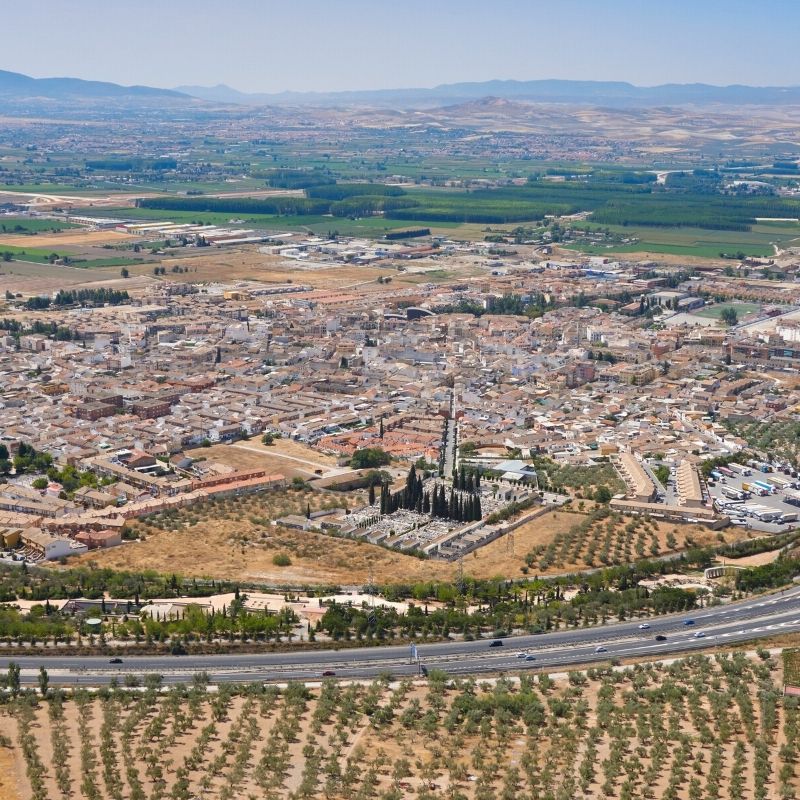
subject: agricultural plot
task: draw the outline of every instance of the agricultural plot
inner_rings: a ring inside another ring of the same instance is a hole
[[[690,226],[671,228],[661,228],[649,226],[593,225],[582,222],[577,225],[581,228],[607,229],[613,234],[637,239],[636,243],[592,244],[568,244],[566,248],[579,250],[588,254],[620,254],[642,252],[702,258],[719,259],[721,253],[761,257],[774,256],[776,247],[783,248],[800,244],[800,225],[793,223],[757,223],[746,231],[729,231],[711,230]]]
[[[44,232],[58,232],[67,229],[78,228],[75,224],[60,220],[34,217],[20,216],[12,216],[4,215],[0,217],[0,234],[14,234],[35,235]]]
[[[64,697],[51,689],[48,700],[29,696],[15,699],[0,712],[0,724],[10,740],[19,799],[50,800],[81,795],[87,798],[159,798],[223,800],[254,797],[283,798],[464,798],[468,800],[495,798],[690,798],[699,800],[793,798],[800,787],[797,762],[800,739],[800,712],[795,698],[782,698],[780,665],[765,652],[763,661],[738,653],[711,658],[696,656],[670,664],[637,665],[620,671],[603,667],[565,676],[525,675],[491,681],[451,680],[433,670],[427,683],[377,681],[367,685],[324,683],[317,689],[293,684],[282,690],[261,685],[225,686],[210,694],[201,681],[159,693],[157,676],[148,676],[145,691],[136,694],[120,689]]]
[[[560,530],[547,539],[534,543],[524,557],[526,566],[538,574],[551,572],[626,564],[651,557],[684,550],[693,546],[714,544],[725,540],[726,534],[695,526],[676,526],[639,517],[626,518],[599,505],[586,516],[575,516],[574,522],[565,530]],[[523,541],[528,528],[535,535],[538,519],[518,528],[514,537]]]
[[[741,436],[753,447],[768,454],[775,459],[784,459],[795,465],[800,464],[800,422],[792,419],[775,419],[768,422],[755,421],[732,424],[728,426],[735,434]]]

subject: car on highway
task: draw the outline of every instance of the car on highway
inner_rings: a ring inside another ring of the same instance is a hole
[[[641,630],[646,630],[650,628],[650,625],[646,623],[642,623],[637,627]]]
[[[109,660],[110,665],[111,664],[122,664],[123,660],[119,657],[115,657]]]
[[[706,633],[702,631],[698,631],[693,634],[693,638],[697,639],[705,637]]]
[[[333,670],[326,670],[322,672],[322,677],[332,677],[336,675],[335,671]]]
[[[525,656],[525,660],[528,661],[532,661],[536,659],[535,655],[530,653]]]
[[[695,624],[695,621],[692,619],[686,619],[683,624],[686,626],[690,626]]]
[[[517,653],[516,656],[518,659],[522,659],[526,658],[527,654],[526,652],[522,651],[521,651]]]
[[[601,645],[595,648],[595,653],[600,653],[607,652],[607,648]]]
[[[666,641],[667,637],[663,634],[659,634],[655,636],[655,640],[658,641]]]
[[[497,639],[490,641],[489,647],[492,648],[505,646],[502,640]]]

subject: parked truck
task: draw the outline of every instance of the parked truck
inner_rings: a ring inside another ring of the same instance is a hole
[[[740,501],[745,499],[745,494],[741,491],[729,486],[722,486],[722,494],[726,497],[732,500]]]
[[[741,476],[746,477],[752,475],[752,470],[748,467],[734,462],[727,464],[728,468],[732,470]]]

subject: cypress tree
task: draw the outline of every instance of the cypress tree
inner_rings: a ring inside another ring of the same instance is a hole
[[[371,484],[369,487],[369,504],[374,507],[376,497],[375,496],[375,490],[374,485]]]
[[[431,514],[431,508],[430,495],[426,492],[423,497],[422,505],[422,509],[423,513],[427,514]]]
[[[409,494],[412,493],[416,485],[416,469],[413,463],[409,470],[407,477],[406,484],[406,488]]]

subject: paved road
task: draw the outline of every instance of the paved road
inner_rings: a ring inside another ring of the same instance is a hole
[[[491,647],[488,640],[417,645],[420,661],[429,669],[438,668],[452,674],[472,674],[529,668],[572,668],[611,658],[649,657],[659,658],[705,648],[745,642],[784,632],[800,632],[800,587],[777,594],[687,613],[581,629],[509,638],[502,647]],[[419,668],[410,661],[410,650],[406,645],[352,649],[254,654],[168,656],[129,656],[122,665],[111,665],[107,657],[39,656],[0,657],[0,670],[5,670],[10,659],[21,665],[23,681],[34,684],[40,664],[46,667],[54,684],[85,685],[105,685],[114,675],[160,673],[167,684],[188,680],[194,672],[206,671],[212,682],[314,680],[330,669],[340,678],[372,678],[389,671],[394,675],[414,675]],[[525,650],[535,655],[535,660],[527,661],[517,655]],[[666,636],[665,641],[655,641],[656,634]]]

